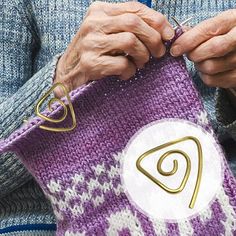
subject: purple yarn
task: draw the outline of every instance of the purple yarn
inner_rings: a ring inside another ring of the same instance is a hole
[[[211,218],[204,222],[198,217],[195,217],[197,218],[191,220],[191,222],[193,226],[194,231],[194,235],[199,235],[199,232],[202,232],[201,235],[225,235],[225,229],[223,224],[221,223],[224,222],[226,219],[226,217],[222,210],[221,205],[217,202],[219,201],[215,201],[212,205],[211,207],[212,209],[212,216]]]
[[[11,150],[20,155],[22,161],[38,182],[51,202],[57,219],[57,235],[74,235],[71,233],[83,233],[87,235],[104,235],[108,234],[113,235],[157,235],[162,229],[157,227],[158,223],[139,212],[128,200],[122,188],[119,174],[120,162],[113,157],[122,151],[132,136],[142,127],[154,121],[166,118],[177,118],[186,120],[199,124],[199,115],[203,110],[202,102],[187,71],[182,57],[174,58],[167,53],[163,59],[152,58],[143,70],[138,71],[133,79],[126,81],[120,81],[115,76],[89,84],[70,93],[77,120],[77,126],[74,131],[62,133],[48,132],[38,128],[42,124],[49,126],[67,127],[72,123],[70,115],[62,124],[52,125],[38,117],[34,118],[15,132],[5,140],[0,142],[0,152]],[[216,200],[208,206],[212,213],[211,218],[205,221],[196,216],[188,221],[195,235],[207,235],[212,236],[225,234],[227,216],[224,212],[230,207],[236,208],[236,194],[235,190],[236,182],[226,164],[223,188],[225,193],[229,197],[229,202],[222,205]],[[162,235],[180,235],[179,222],[165,222]],[[47,110],[42,113],[53,118],[62,116],[62,108],[55,104],[53,113]],[[206,129],[212,129],[209,125],[201,125]]]
[[[182,29],[183,28],[177,27],[179,28],[176,28],[175,32],[175,36],[170,40],[165,42],[165,47],[166,45],[167,49],[169,49],[176,39],[184,33]]]

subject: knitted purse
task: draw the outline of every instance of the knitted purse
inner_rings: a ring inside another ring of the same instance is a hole
[[[25,165],[35,178],[52,204],[57,222],[57,235],[172,235],[202,235],[207,236],[230,235],[236,235],[236,182],[224,159],[224,177],[222,187],[216,197],[203,212],[189,219],[171,222],[150,218],[138,210],[128,199],[121,184],[119,155],[125,148],[132,136],[145,125],[164,118],[176,118],[186,120],[201,126],[208,131],[212,129],[207,122],[203,122],[200,118],[204,111],[200,98],[186,69],[183,57],[174,58],[168,53],[161,59],[152,58],[143,70],[138,71],[135,77],[128,81],[120,81],[115,76],[91,83],[70,93],[70,97],[74,108],[77,124],[76,128],[69,132],[50,132],[39,128],[43,126],[60,127],[69,127],[73,123],[72,117],[68,115],[65,120],[57,124],[53,124],[38,116],[33,118],[17,130],[6,139],[0,141],[0,153],[12,151],[18,154]],[[42,115],[58,120],[64,113],[63,107],[58,103],[54,103],[51,110],[42,111]],[[67,99],[63,97],[62,101],[66,103]]]

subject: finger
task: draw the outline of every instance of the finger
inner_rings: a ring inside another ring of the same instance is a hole
[[[186,32],[190,30],[191,28],[192,30],[192,27],[187,25],[185,25],[181,26],[181,27],[184,33],[185,32]]]
[[[135,14],[148,24],[150,26],[157,31],[162,35],[163,40],[169,40],[174,37],[174,30],[173,28],[164,15],[150,8],[145,5],[138,2],[130,1],[129,2],[113,4],[111,3],[107,6],[109,7],[104,7],[104,9],[105,13],[109,16],[115,16],[124,14],[129,13]]]
[[[66,85],[67,89],[70,91],[86,83],[87,81],[98,80],[108,76],[118,75],[121,79],[126,80],[133,76],[136,72],[136,67],[134,63],[124,56],[107,56],[109,55],[99,56],[94,53],[84,53],[81,57],[78,63],[75,68],[66,75],[61,82]],[[60,91],[57,91],[57,94],[60,94]]]
[[[61,98],[65,96],[65,93],[64,88],[63,90],[60,86],[56,86],[53,90],[54,94],[56,98]],[[63,82],[65,81],[60,81],[60,84],[61,82],[64,86],[66,90],[67,91],[69,92],[73,90],[73,88],[70,84]],[[54,84],[58,83],[56,82],[58,81],[54,81]]]
[[[214,87],[229,88],[234,88],[236,85],[236,70],[232,70],[230,71],[229,71],[221,73],[214,75],[201,74],[201,78],[206,85],[210,87]]]
[[[87,80],[98,80],[105,77],[115,75],[120,76],[120,78],[125,80],[128,79],[134,75],[136,71],[136,67],[134,63],[124,56],[114,56],[105,55],[98,57],[96,56],[90,57],[90,61],[86,60],[86,66],[83,66],[83,71],[89,71],[89,79]],[[78,78],[74,80],[74,87],[75,87],[82,84],[81,83],[79,79],[78,80],[79,76],[76,77]],[[81,66],[78,66],[77,73],[81,73]],[[84,59],[88,58],[85,55]]]
[[[171,54],[174,56],[178,56],[191,51],[198,46],[204,42],[215,36],[225,34],[229,31],[235,26],[236,22],[236,16],[235,10],[229,10],[224,12],[213,18],[203,21],[193,28],[180,36],[174,43],[171,49]]]
[[[126,14],[110,17],[104,22],[103,20],[102,26],[103,24],[102,30],[107,34],[123,32],[130,32],[136,35],[144,44],[149,50],[151,54],[155,57],[160,57],[164,55],[166,50],[161,38],[161,35],[155,30],[147,24],[139,17],[135,15],[130,13],[126,13]]]
[[[236,46],[236,27],[230,31],[226,34],[214,37],[205,42],[195,49],[188,54],[188,58],[193,61],[195,62],[199,62],[212,58],[222,57],[234,50],[235,50]]]
[[[130,57],[131,56],[134,62],[138,68],[142,68],[147,61],[148,63],[150,55],[148,50],[144,44],[132,33],[128,32],[121,32],[123,33],[111,34],[107,35],[105,39],[106,40],[106,44],[105,52],[108,53],[116,52],[119,50],[123,52],[123,53],[127,53]]]
[[[196,63],[196,68],[201,72],[205,74],[212,75],[219,73],[225,72],[231,70],[233,70],[236,66],[236,51],[233,52],[223,57],[210,59],[203,61],[199,63]]]
[[[100,63],[102,64],[103,68],[100,73],[101,77],[112,76],[110,75],[115,75],[119,76],[122,80],[126,80],[130,78],[135,75],[137,69],[133,62],[128,59],[127,57],[123,56],[114,56],[116,57],[108,56],[102,56],[100,59]]]

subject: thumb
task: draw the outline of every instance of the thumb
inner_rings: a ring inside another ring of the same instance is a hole
[[[191,28],[192,30],[192,27],[188,25],[185,25],[181,27],[184,33],[185,32],[186,32],[190,30]]]

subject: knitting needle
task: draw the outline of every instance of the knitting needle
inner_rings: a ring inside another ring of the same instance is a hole
[[[187,24],[187,23],[193,19],[193,17],[191,17],[187,19],[180,23],[178,22],[176,18],[172,17],[171,17],[175,22],[177,25],[174,29],[176,29],[178,27],[183,28],[181,27]]]

